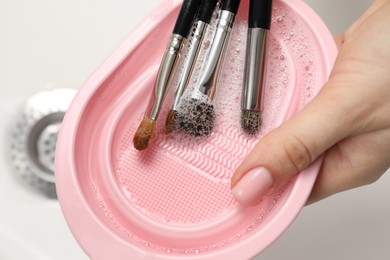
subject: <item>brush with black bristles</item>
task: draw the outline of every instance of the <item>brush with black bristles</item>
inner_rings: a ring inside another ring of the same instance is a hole
[[[205,59],[205,63],[194,91],[192,95],[186,110],[180,112],[178,120],[180,124],[180,128],[190,135],[197,136],[206,136],[212,133],[215,116],[214,108],[212,103],[220,77],[222,66],[236,15],[240,4],[240,0],[221,0],[221,10],[219,10],[218,18],[216,28],[210,49],[206,58]]]
[[[199,14],[198,16],[198,20],[194,26],[191,39],[186,61],[185,62],[180,80],[175,92],[174,100],[171,108],[168,113],[166,120],[165,128],[165,132],[168,134],[174,130],[176,121],[178,107],[180,103],[183,94],[187,88],[191,78],[192,72],[200,51],[204,36],[210,23],[213,13],[217,4],[218,0],[204,0]]]
[[[199,6],[202,0],[184,0],[180,11],[172,34],[170,38],[160,66],[155,85],[153,94],[151,97],[150,102],[143,119],[136,132],[133,141],[134,147],[138,150],[143,150],[147,148],[151,139],[156,125],[156,121],[159,115],[162,105],[176,69],[179,58],[187,37],[191,29]]]
[[[267,35],[271,25],[272,7],[272,0],[250,0],[246,54],[245,66],[244,83],[242,92],[241,109],[241,126],[244,132],[253,135],[259,131],[262,122],[263,96],[265,80],[266,53],[267,39]]]

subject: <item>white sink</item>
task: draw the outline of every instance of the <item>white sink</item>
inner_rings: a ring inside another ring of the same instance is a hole
[[[0,199],[1,210],[0,219],[0,260],[69,260],[83,260],[88,258],[74,239],[66,224],[57,201],[46,197],[30,188],[15,177],[9,162],[9,141],[11,129],[20,111],[24,101],[33,94],[49,87],[79,87],[92,71],[151,10],[161,0],[151,0],[140,3],[135,1],[80,1],[72,0],[59,2],[46,0],[38,1],[15,1],[7,0],[0,4],[0,30],[1,34],[0,57],[0,88],[2,92],[0,99]],[[390,248],[387,243],[390,239],[390,205],[387,201],[390,196],[390,173],[386,173],[381,180],[372,185],[333,196],[321,202],[305,208],[294,223],[281,238],[256,259],[260,260],[277,259],[301,260],[310,259],[322,260],[335,259],[390,259]],[[328,0],[307,0],[323,18],[334,33],[340,33],[361,13],[372,0]]]

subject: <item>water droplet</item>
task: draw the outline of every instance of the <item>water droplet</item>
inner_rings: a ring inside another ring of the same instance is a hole
[[[283,61],[284,59],[285,61],[285,56],[284,55],[280,55],[279,58],[279,59]]]
[[[279,17],[278,19],[277,17],[277,22],[280,23],[284,22],[283,21],[283,19]]]
[[[203,49],[206,50],[208,49],[210,45],[210,41],[208,40],[206,41],[205,41],[203,45]]]

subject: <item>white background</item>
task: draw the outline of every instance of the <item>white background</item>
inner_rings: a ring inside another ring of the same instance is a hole
[[[48,88],[66,87],[79,88],[90,74],[104,59],[161,0],[138,1],[132,0],[85,0],[81,1],[71,0],[64,1],[46,0],[0,0],[0,181],[0,260],[47,260],[79,260],[88,259],[72,237],[63,219],[57,202],[46,199],[17,183],[9,166],[8,157],[9,133],[22,104],[25,99],[35,93]],[[390,259],[390,174],[388,173],[377,183],[337,195],[305,208],[297,219],[282,237],[256,259],[295,260],[362,259]],[[342,32],[365,10],[371,1],[367,0],[306,0],[319,13],[334,34]]]

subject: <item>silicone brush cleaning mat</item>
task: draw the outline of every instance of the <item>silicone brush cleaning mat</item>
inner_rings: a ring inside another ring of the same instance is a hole
[[[164,120],[170,103],[166,102],[158,121],[155,135],[148,150],[140,152],[133,148],[132,139],[148,103],[165,46],[181,4],[180,0],[168,0],[162,2],[144,21],[107,59],[91,76],[80,90],[68,111],[63,122],[57,146],[56,165],[57,191],[63,212],[74,235],[87,254],[93,259],[146,259],[150,258],[171,259],[247,259],[259,253],[280,235],[294,219],[304,204],[311,190],[320,166],[319,160],[288,183],[274,189],[266,195],[258,206],[247,208],[241,207],[232,196],[230,189],[230,179],[235,169],[261,137],[295,113],[313,98],[327,79],[336,54],[336,49],[332,37],[320,19],[300,0],[274,1],[272,25],[269,40],[267,74],[263,125],[258,136],[248,136],[240,129],[240,99],[243,77],[247,25],[248,1],[243,0],[236,20],[214,104],[216,119],[213,134],[204,138],[192,138],[182,134],[164,135]],[[200,64],[209,45],[206,40],[198,60]],[[195,83],[198,72],[196,68],[192,79]]]

